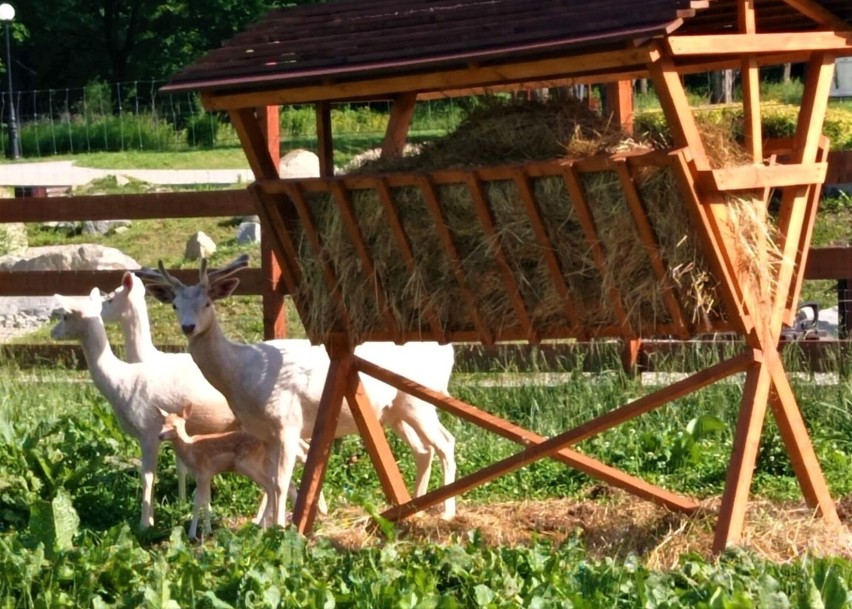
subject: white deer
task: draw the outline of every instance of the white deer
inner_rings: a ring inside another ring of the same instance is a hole
[[[156,360],[133,363],[124,362],[115,356],[109,344],[101,313],[102,300],[99,290],[95,288],[86,299],[54,295],[64,311],[61,320],[52,328],[51,336],[55,339],[78,340],[82,346],[89,371],[95,385],[110,404],[121,428],[139,442],[141,453],[142,507],[140,525],[143,529],[154,524],[153,501],[153,489],[160,442],[159,437],[163,417],[158,410],[180,411],[187,402],[197,409],[189,423],[191,432],[196,434],[199,430],[222,429],[223,413],[210,414],[208,401],[185,402],[186,393],[183,389],[183,370],[166,365]],[[232,429],[235,421],[230,419]]]
[[[204,512],[204,533],[210,533],[209,515],[212,478],[218,473],[233,472],[249,477],[265,491],[255,523],[259,522],[264,511],[266,497],[273,492],[272,481],[269,472],[265,445],[257,438],[242,431],[234,431],[223,433],[191,435],[187,432],[187,420],[191,418],[192,406],[187,406],[180,414],[161,411],[164,420],[159,433],[159,440],[172,442],[175,452],[191,471],[196,481],[193,514],[188,534],[191,539],[196,537],[200,512]]]
[[[120,286],[103,297],[101,316],[106,323],[120,323],[124,339],[125,353],[127,362],[158,362],[163,369],[167,368],[177,384],[171,389],[178,400],[169,411],[178,413],[185,404],[194,404],[193,417],[189,424],[191,434],[209,434],[237,430],[239,425],[224,396],[208,382],[188,353],[167,353],[156,348],[152,339],[148,310],[145,300],[145,287],[141,279],[129,271],[124,273]],[[179,493],[181,501],[186,497],[185,475],[186,468],[176,453]],[[298,458],[304,462],[307,451],[307,443],[301,442]],[[320,496],[318,509],[324,514],[328,511],[324,498]],[[291,498],[295,499],[295,489],[291,488],[287,491]]]
[[[246,254],[225,267],[208,273],[206,261],[202,259],[199,284],[187,286],[167,273],[160,261],[158,271],[150,269],[138,271],[152,296],[175,307],[181,329],[188,339],[188,350],[206,378],[224,394],[244,429],[267,443],[275,491],[269,503],[276,525],[286,523],[286,507],[282,498],[291,480],[299,439],[310,439],[330,363],[325,347],[311,345],[307,340],[278,340],[249,344],[236,343],[227,339],[218,323],[213,302],[228,297],[240,282],[233,274],[249,264]],[[454,438],[441,423],[434,407],[362,373],[361,381],[379,420],[392,428],[409,446],[414,454],[417,472],[415,486],[416,496],[425,493],[429,481],[432,457],[436,452],[441,460],[445,485],[455,480]],[[454,358],[452,346],[433,343],[366,343],[355,349],[357,355],[439,392],[447,393]],[[357,432],[357,424],[345,403],[336,432],[337,437]],[[455,513],[455,500],[451,498],[444,502],[443,516],[450,519]]]

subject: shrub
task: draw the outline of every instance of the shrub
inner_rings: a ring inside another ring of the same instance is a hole
[[[216,114],[208,113],[195,115],[187,121],[186,130],[186,142],[190,147],[199,148],[212,148],[216,145],[219,126],[220,124],[219,118]]]

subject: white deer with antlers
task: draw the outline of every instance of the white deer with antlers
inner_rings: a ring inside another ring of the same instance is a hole
[[[276,525],[284,525],[286,521],[285,491],[290,483],[300,440],[311,436],[330,362],[325,347],[311,345],[307,340],[276,340],[250,344],[235,343],[227,339],[218,323],[213,302],[230,296],[240,281],[232,275],[249,264],[245,254],[223,268],[208,272],[206,262],[202,259],[199,284],[188,286],[169,274],[160,261],[159,270],[143,269],[137,272],[155,298],[174,307],[182,330],[188,339],[188,350],[208,381],[224,395],[244,430],[267,443],[274,491],[268,505]],[[442,464],[445,485],[455,480],[454,438],[441,423],[433,406],[368,376],[361,375],[362,384],[379,420],[389,426],[409,445],[415,456],[416,474],[415,492],[419,496],[427,491],[433,454],[437,453]],[[433,343],[367,343],[356,348],[355,354],[436,391],[446,393],[454,361],[452,346]],[[345,403],[336,432],[337,437],[357,432],[357,424]],[[455,501],[451,498],[444,502],[443,516],[450,519],[455,513]]]

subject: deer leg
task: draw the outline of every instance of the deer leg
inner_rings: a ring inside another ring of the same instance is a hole
[[[153,526],[154,522],[154,512],[153,508],[154,494],[154,485],[155,473],[158,461],[158,456],[159,442],[141,443],[141,466],[140,473],[142,485],[142,510],[140,523],[140,527],[143,529]]]

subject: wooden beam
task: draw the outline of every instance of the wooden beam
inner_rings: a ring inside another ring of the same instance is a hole
[[[256,180],[269,180],[278,178],[278,166],[269,150],[264,129],[258,116],[255,108],[242,108],[229,111],[229,115],[247,158]]]
[[[766,188],[775,188],[815,184],[820,185],[824,183],[828,167],[828,163],[822,162],[818,163],[814,162],[809,164],[759,165],[744,165],[712,170],[708,173],[700,174],[711,178],[716,190],[721,191],[754,190]]]
[[[322,101],[315,104],[318,155],[320,166],[320,177],[330,177],[334,175],[334,152],[331,113],[331,104],[327,101]]]
[[[693,56],[701,56],[734,55],[778,53],[797,51],[843,51],[852,46],[852,33],[818,32],[797,32],[793,33],[729,34],[671,36],[665,40],[672,55],[676,57]]]
[[[312,434],[299,492],[294,506],[292,521],[299,533],[304,535],[310,532],[316,517],[319,495],[321,491],[344,398],[351,377],[355,372],[352,366],[352,355],[347,351],[330,353],[331,359]]]
[[[245,93],[204,93],[201,98],[207,110],[227,110],[252,106],[281,105],[313,103],[319,100],[342,100],[387,98],[402,92],[420,92],[425,93],[494,85],[500,86],[516,82],[528,82],[570,77],[573,73],[597,70],[614,70],[625,71],[641,69],[648,61],[648,51],[642,48],[628,48],[620,50],[581,54],[571,57],[562,57],[526,62],[508,62],[485,66],[469,66],[464,68],[407,76],[337,83],[332,87],[327,83],[315,85]]]
[[[758,164],[763,162],[760,100],[759,91],[760,84],[759,75],[759,67],[755,58],[747,56],[742,59],[741,70],[741,77],[744,112],[744,119],[743,130],[746,150],[751,154],[753,163]],[[756,34],[755,0],[738,0],[738,9],[739,31],[744,34]]]
[[[771,379],[768,368],[763,361],[753,365],[748,371],[741,401],[741,407],[728,468],[726,481],[715,532],[713,548],[714,553],[721,553],[728,545],[738,542],[741,536],[748,499],[768,400]]]
[[[130,219],[135,220],[175,218],[230,217],[237,215],[249,215],[255,213],[254,198],[246,189],[237,189],[196,192],[157,192],[141,194],[97,195],[64,197],[40,197],[3,199],[0,217],[4,223],[25,222],[104,220]]]
[[[381,157],[386,158],[398,158],[403,155],[410,127],[411,120],[414,114],[417,98],[417,92],[398,94],[392,102],[385,136],[381,148]]]
[[[276,251],[271,242],[270,234],[273,229],[268,224],[268,220],[261,219],[261,267],[266,277],[262,308],[264,335],[264,340],[285,338],[287,331],[287,323],[286,308],[283,291],[280,286],[282,279],[281,265]],[[280,168],[280,129],[279,106],[269,106],[258,109],[258,115],[261,123],[269,154],[276,168]]]
[[[546,438],[445,394],[431,389],[356,356],[355,365],[363,373],[385,382],[398,389],[454,414],[473,424],[523,446],[542,443]],[[617,470],[581,453],[566,448],[556,453],[552,458],[598,479],[603,480],[638,496],[673,510],[690,513],[699,506],[694,500],[677,495]]]
[[[626,133],[632,135],[634,124],[634,105],[633,80],[620,80],[615,82],[607,83],[605,89],[605,101],[604,112],[605,116],[611,116],[613,124],[617,125]]]
[[[840,18],[835,14],[829,11],[823,6],[813,0],[782,0],[787,4],[817,23],[841,31],[848,31],[852,28],[849,23]]]

